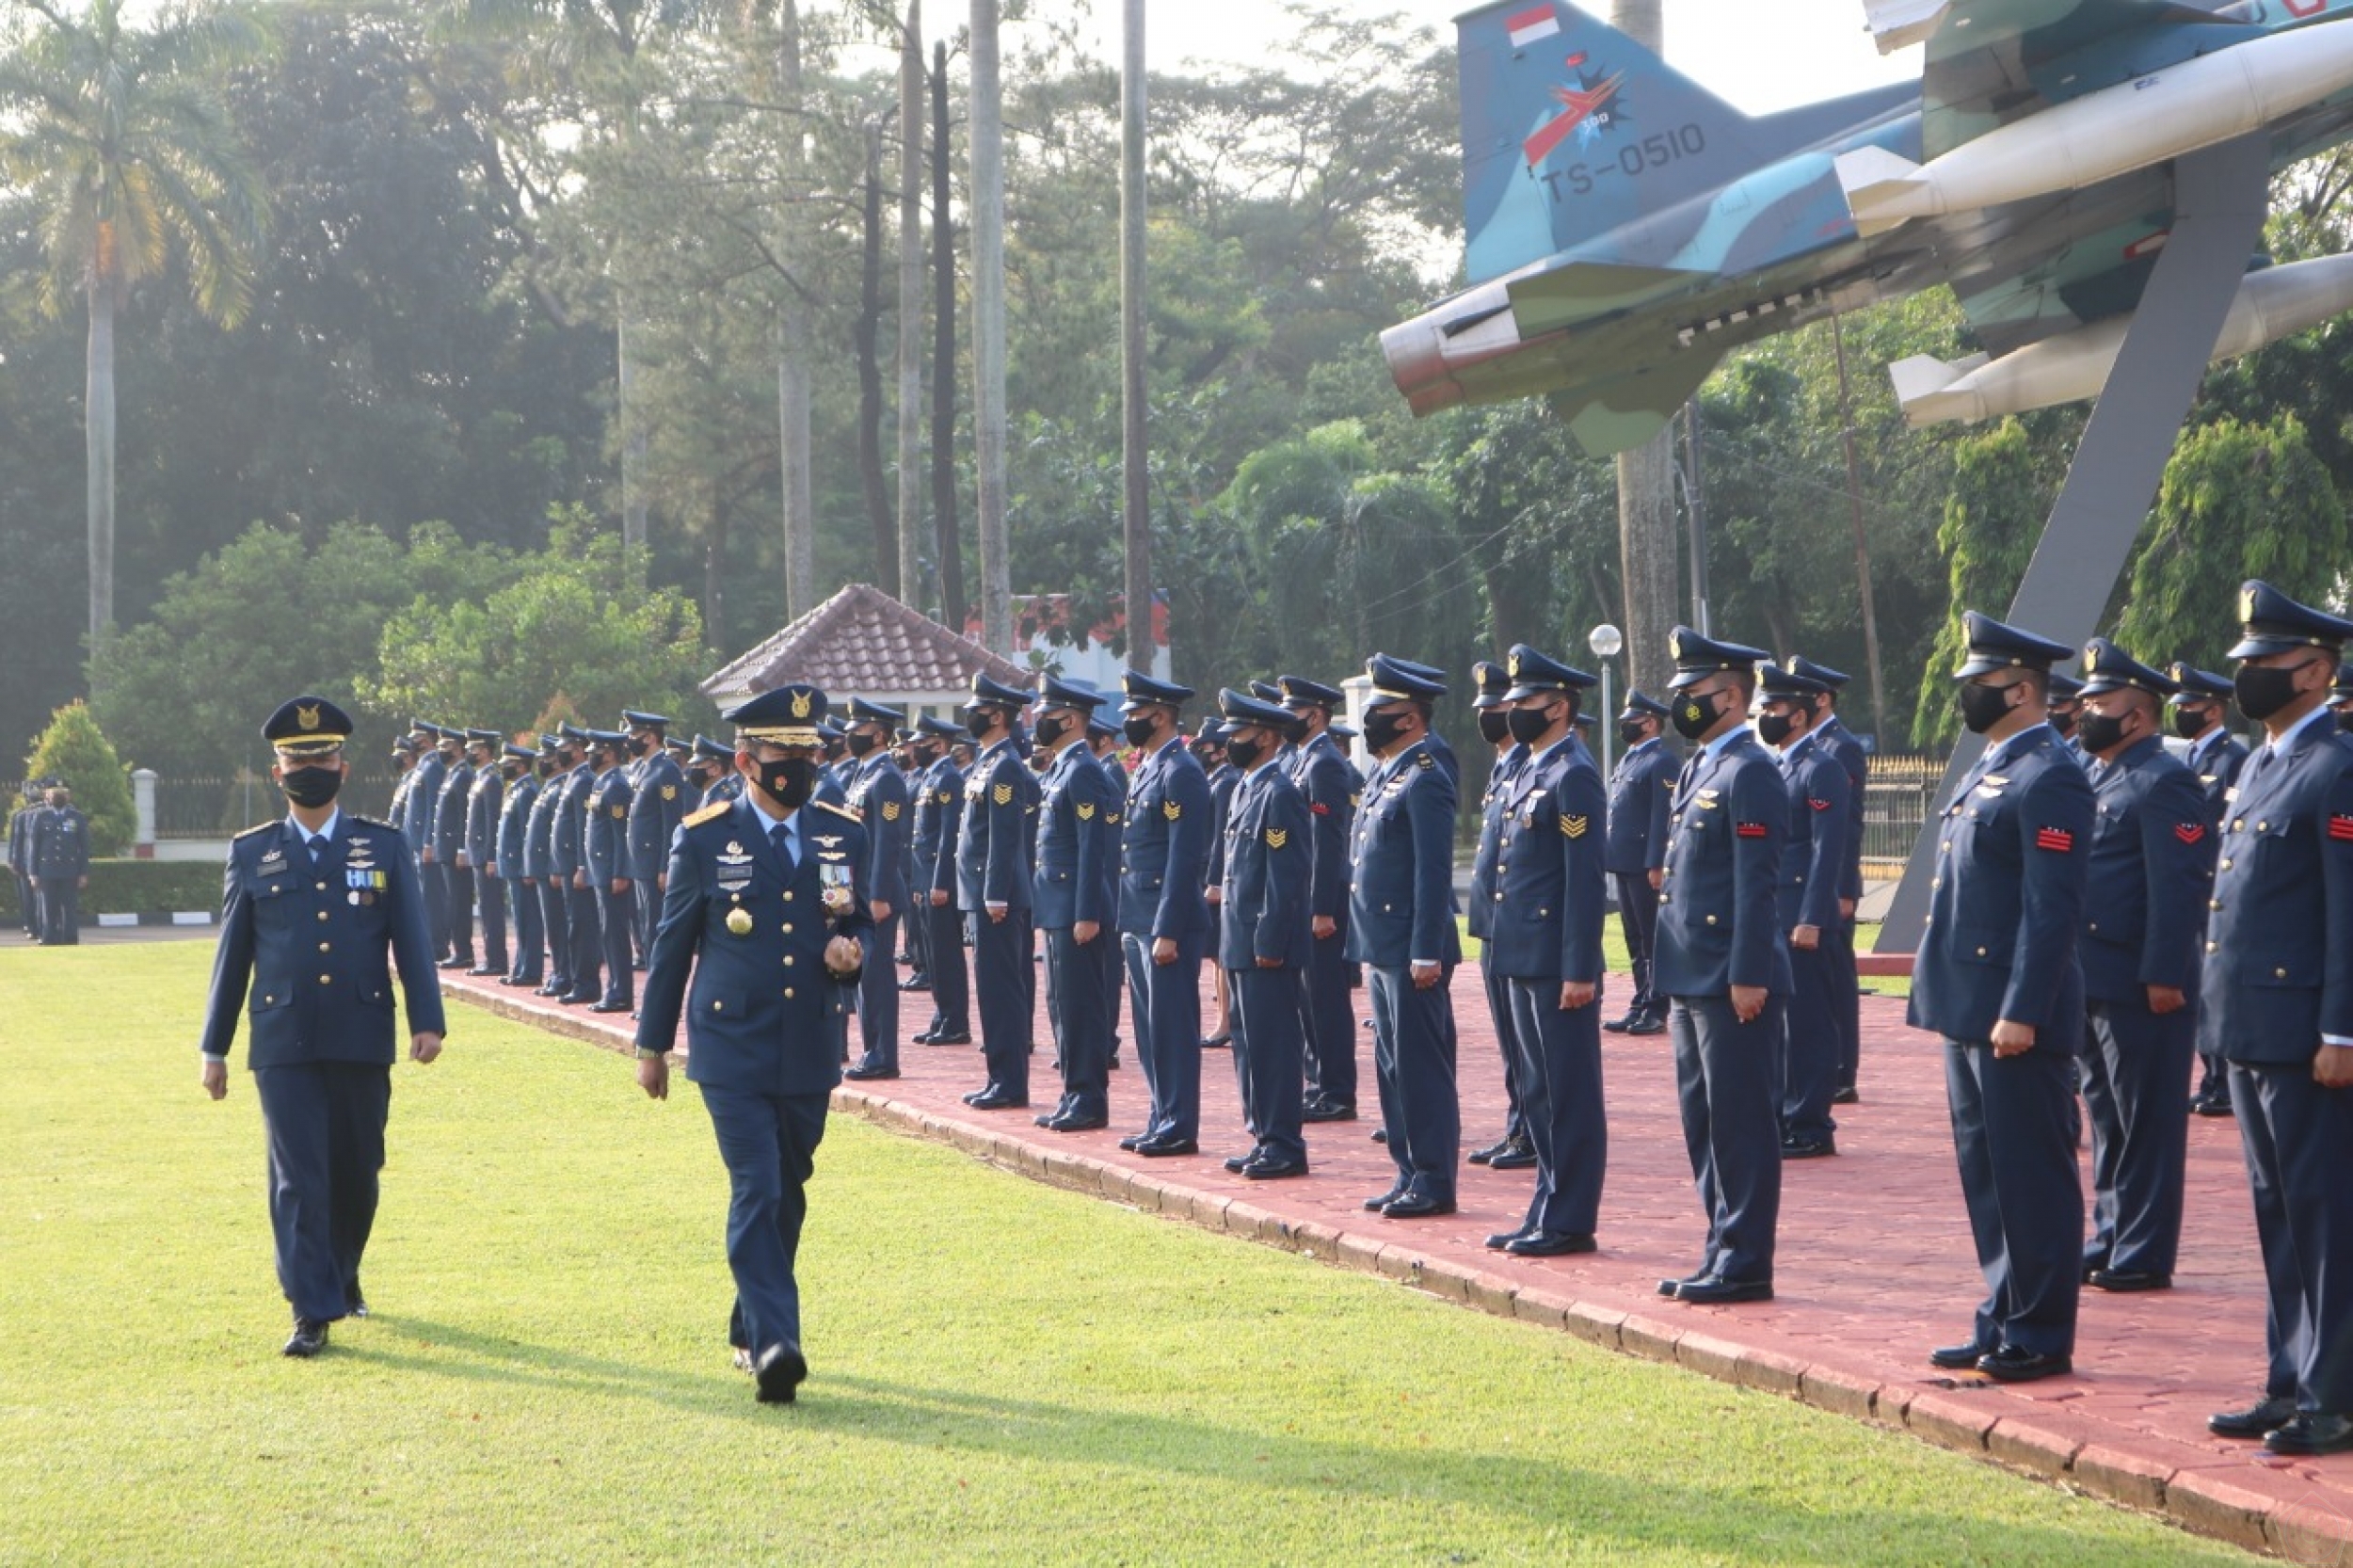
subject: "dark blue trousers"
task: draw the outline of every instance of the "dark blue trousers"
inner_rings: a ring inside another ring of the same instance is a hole
[[[653,877],[637,877],[632,882],[633,918],[632,927],[635,956],[634,968],[644,969],[650,948],[652,931],[658,920],[663,894]]]
[[[390,1069],[385,1064],[330,1062],[262,1067],[251,1073],[265,1124],[270,1211],[279,1280],[296,1317],[320,1321],[341,1320],[360,1295],[360,1270],[376,1209],[390,1098]]]
[[[1108,1116],[1108,1066],[1110,1052],[1110,1020],[1100,947],[1116,941],[1116,934],[1101,927],[1089,943],[1078,944],[1068,927],[1044,930],[1048,1014],[1064,1086],[1057,1113],[1093,1118]]]
[[[903,916],[896,909],[887,920],[877,921],[864,941],[868,960],[861,973],[858,1008],[863,1066],[896,1070],[899,1064],[899,1004],[897,946]]]
[[[1311,941],[1309,963],[1300,973],[1305,1048],[1305,1080],[1307,1097],[1323,1105],[1354,1108],[1358,1092],[1356,1051],[1359,1022],[1351,997],[1351,968],[1345,956],[1347,919],[1343,913],[1334,936]]]
[[[38,940],[40,936],[40,894],[33,888],[29,874],[17,871],[15,877],[20,916],[28,937]]]
[[[474,959],[473,915],[475,875],[472,868],[451,865],[445,869],[448,943],[448,955],[456,958],[471,966]]]
[[[594,892],[606,975],[600,1000],[609,1005],[633,1004],[632,924],[634,910],[634,887],[617,893],[613,891],[610,881],[600,881]]]
[[[1112,1057],[1117,1057],[1121,1014],[1128,984],[1124,940],[1116,929],[1106,929],[1106,938],[1099,944],[1092,944],[1103,968],[1102,981],[1107,1032]],[[1138,1058],[1142,1056],[1141,1037],[1144,1025],[1142,1010],[1138,1009],[1138,1017],[1135,1027],[1139,1034]]]
[[[2250,1180],[2267,1288],[2268,1394],[2294,1398],[2303,1413],[2353,1414],[2353,1091],[2323,1088],[2313,1080],[2309,1064],[2254,1065],[2232,1061],[2229,1080]]]
[[[737,1290],[728,1331],[731,1344],[759,1352],[778,1343],[801,1344],[800,1297],[794,1272],[807,1208],[806,1185],[813,1171],[813,1157],[825,1129],[828,1096],[824,1094],[779,1096],[700,1087],[731,1186],[725,1248]]]
[[[1646,872],[1617,873],[1612,876],[1622,929],[1629,952],[1633,992],[1628,1016],[1664,1016],[1668,1000],[1653,992],[1653,970],[1659,894],[1651,887]]]
[[[1367,965],[1368,991],[1373,1014],[1376,1078],[1387,1137],[1386,1147],[1397,1168],[1396,1188],[1443,1202],[1455,1199],[1460,1146],[1460,1114],[1450,996],[1451,967],[1442,968],[1440,982],[1426,990],[1413,985],[1410,968]]]
[[[1524,1140],[1529,1136],[1524,1109],[1521,1065],[1525,1056],[1516,1036],[1517,1026],[1511,981],[1482,961],[1481,975],[1486,1002],[1494,1024],[1503,1065],[1503,1080],[1507,1100],[1506,1139]]]
[[[1151,1100],[1148,1133],[1155,1138],[1196,1140],[1199,1127],[1201,1052],[1199,982],[1206,936],[1197,935],[1176,938],[1176,957],[1166,966],[1154,963],[1151,953],[1154,938],[1147,933],[1125,933],[1118,938],[1126,962],[1130,1005],[1130,1027]]]
[[[969,914],[975,990],[987,1086],[1025,1101],[1029,1092],[1029,1053],[1034,979],[1030,972],[1032,927],[1029,910],[1009,910],[1001,921],[992,921],[984,910]]]
[[[2183,1214],[2188,1112],[2183,1091],[2195,1051],[2196,1008],[2194,997],[2186,1007],[2161,1016],[2132,1001],[2090,1001],[2083,1093],[2091,1126],[2094,1186],[2092,1235],[2084,1248],[2087,1261],[2114,1270],[2171,1274],[2175,1269]]]
[[[506,882],[502,878],[477,872],[473,878],[476,899],[480,908],[482,934],[480,965],[496,973],[509,972]]]
[[[1589,1236],[1595,1231],[1607,1156],[1601,1048],[1601,1001],[1567,1011],[1559,1006],[1561,984],[1557,979],[1513,979],[1508,982],[1524,1125],[1537,1158],[1535,1189],[1524,1223],[1531,1228]]]
[[[519,984],[536,985],[544,980],[545,934],[540,888],[526,881],[509,882],[503,878],[500,885],[509,888],[513,899],[514,935],[512,960],[505,973]]]
[[[419,862],[420,888],[426,916],[428,937],[436,958],[449,956],[451,948],[448,867],[437,859],[430,863]]]
[[[1837,1082],[1842,1038],[1838,1021],[1840,1000],[1831,933],[1824,929],[1819,945],[1812,952],[1790,948],[1793,987],[1785,1009],[1784,1074],[1780,1104],[1783,1137],[1812,1142],[1830,1140],[1836,1129],[1830,1104]]]
[[[1822,945],[1833,960],[1832,978],[1834,987],[1833,1017],[1838,1032],[1837,1090],[1855,1089],[1859,1071],[1860,1020],[1860,990],[1856,953],[1856,921],[1850,917],[1837,920],[1822,931]]]
[[[66,875],[43,876],[40,891],[41,909],[41,941],[43,945],[78,945],[80,925],[78,877]]]
[[[1256,1138],[1256,1153],[1279,1161],[1305,1161],[1303,1130],[1303,1035],[1299,1000],[1299,971],[1292,968],[1265,969],[1255,967],[1226,971],[1231,1043],[1246,1127]]]
[[[1783,999],[1771,996],[1754,1020],[1739,1023],[1728,996],[1672,998],[1668,1021],[1673,1048],[1682,1128],[1701,1205],[1709,1221],[1699,1273],[1737,1284],[1771,1283],[1773,1276],[1782,1172],[1778,1111]]]
[[[588,1001],[601,999],[602,959],[606,945],[599,918],[598,898],[595,890],[582,888],[568,880],[565,889],[568,921],[572,984],[568,987],[566,995]]]
[[[934,1007],[930,1030],[936,1033],[970,1033],[968,978],[965,953],[963,919],[952,904],[944,907],[925,907],[921,918],[930,932],[926,968]]]
[[[2074,1054],[2041,1047],[2015,1057],[1996,1058],[1989,1044],[1945,1041],[1951,1121],[1963,1194],[1988,1296],[1976,1314],[1975,1342],[1988,1352],[2005,1345],[2045,1355],[2072,1355],[2075,1337],[2084,1240],[2083,1202],[2073,1136],[2070,1131]],[[2062,1018],[2048,1028],[2077,1027]]]
[[[543,931],[549,955],[548,968],[544,978],[548,986],[559,994],[569,991],[572,981],[571,950],[568,896],[564,886],[550,886],[551,879],[541,879],[538,891]]]

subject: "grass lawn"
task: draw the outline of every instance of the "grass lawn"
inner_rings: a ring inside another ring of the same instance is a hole
[[[272,1280],[257,1107],[240,1056],[225,1105],[201,1098],[194,1047],[209,943],[0,951],[0,1050],[17,1068],[0,1114],[0,1561],[269,1562],[579,1560],[1336,1563],[2161,1564],[2252,1560],[2136,1515],[1879,1431],[1289,1256],[1034,1185],[954,1154],[838,1118],[821,1154],[803,1274],[813,1376],[794,1408],[761,1408],[727,1363],[722,1174],[697,1096],[647,1103],[616,1055],[456,1008],[450,1053],[432,1068],[398,1067],[385,1202],[365,1277],[376,1317],[344,1326],[317,1362],[280,1359],[287,1315]]]

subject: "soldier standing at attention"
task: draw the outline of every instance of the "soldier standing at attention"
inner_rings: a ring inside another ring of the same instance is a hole
[[[1130,670],[1124,675],[1123,734],[1141,757],[1128,788],[1120,842],[1117,920],[1138,1050],[1151,1101],[1146,1131],[1134,1149],[1149,1157],[1197,1152],[1201,1065],[1200,970],[1211,938],[1204,877],[1213,828],[1213,808],[1206,775],[1183,743],[1178,725],[1181,705],[1194,696],[1193,690]]]
[[[2177,661],[2168,671],[2181,690],[2172,702],[2174,733],[2185,744],[2182,759],[2196,778],[2206,802],[2208,833],[2205,846],[2209,883],[2216,870],[2230,792],[2234,789],[2249,754],[2247,747],[2228,728],[2233,683],[2222,677]],[[2201,1078],[2190,1107],[2196,1114],[2217,1117],[2232,1114],[2227,1064],[2200,1048]]]
[[[2265,741],[2246,762],[2225,824],[2204,954],[2201,1046],[2226,1060],[2254,1203],[2267,1296],[2267,1374],[2263,1398],[2249,1409],[2214,1415],[2207,1424],[2218,1436],[2261,1438],[2272,1453],[2313,1456],[2353,1448],[2353,1322],[2343,1304],[2353,1298],[2353,756],[2325,708],[2335,667],[2353,633],[2353,622],[2300,604],[2261,581],[2241,588],[2242,639],[2233,648],[2237,706],[2265,729]]]
[[[501,765],[504,791],[492,865],[487,868],[512,904],[514,936],[511,963],[498,980],[501,984],[536,987],[543,982],[545,942],[539,891],[535,880],[532,837],[539,784],[535,773],[538,759],[534,749],[511,742],[504,743]]]
[[[593,779],[586,792],[583,848],[584,866],[580,877],[593,892],[605,979],[602,995],[589,1008],[595,1013],[625,1013],[635,1009],[632,931],[634,915],[633,877],[628,840],[628,818],[633,796],[622,760],[628,738],[618,730],[589,730],[586,734]]]
[[[2086,1282],[2119,1293],[2168,1288],[2174,1271],[2183,1210],[2188,1109],[2182,1096],[2195,1048],[2197,990],[2210,876],[2205,803],[2193,774],[2163,748],[2163,712],[2176,684],[2103,639],[2093,638],[2083,651],[2083,714],[2078,727],[2095,795],[2095,824],[2088,853],[2086,922],[2078,948],[2089,1022],[2081,1088],[2092,1129],[2093,1228],[2084,1253]]]
[[[44,790],[40,781],[27,779],[23,785],[22,801],[9,822],[8,864],[16,881],[19,912],[28,937],[37,941],[40,936],[40,897],[32,878],[32,838],[40,814],[46,809]]]
[[[1631,691],[1616,720],[1623,750],[1609,778],[1606,863],[1611,876],[1621,927],[1629,953],[1633,991],[1626,1013],[1602,1026],[1609,1032],[1651,1035],[1666,1033],[1667,1000],[1655,988],[1655,952],[1661,877],[1670,834],[1669,819],[1679,768],[1677,757],[1662,738],[1668,708],[1641,691]]]
[[[498,761],[502,736],[495,730],[469,728],[466,744],[472,772],[466,803],[462,857],[458,863],[468,869],[481,911],[483,942],[480,960],[466,971],[476,976],[504,974],[509,967],[504,888],[497,865],[499,831],[506,781]]]
[[[1510,708],[1504,697],[1513,682],[1503,665],[1482,660],[1474,664],[1475,696],[1472,704],[1481,734],[1492,752],[1481,804],[1481,827],[1474,860],[1465,924],[1469,936],[1482,942],[1481,970],[1487,1005],[1501,1054],[1507,1113],[1503,1137],[1471,1152],[1466,1157],[1472,1164],[1502,1163],[1496,1168],[1512,1169],[1536,1165],[1536,1155],[1525,1127],[1517,1065],[1520,1059],[1509,981],[1488,959],[1487,944],[1493,942],[1500,897],[1497,887],[1503,842],[1509,826],[1510,784],[1528,760],[1529,751],[1510,733]]]
[[[632,792],[627,825],[629,875],[632,882],[632,931],[637,970],[647,968],[652,927],[661,904],[671,841],[687,808],[684,776],[665,740],[669,718],[648,712],[623,710],[622,728],[635,760],[630,766],[628,781]]]
[[[1026,1107],[1029,1096],[1030,1036],[1033,1016],[1032,818],[1038,797],[1037,782],[1015,746],[1015,719],[1030,699],[1030,693],[1000,683],[984,673],[974,676],[972,699],[964,712],[979,751],[966,778],[955,863],[957,905],[968,920],[986,1080],[965,1103],[983,1110]]]
[[[670,1051],[683,1012],[688,1030],[688,1075],[699,1087],[730,1182],[726,1253],[737,1290],[728,1330],[738,1368],[753,1373],[760,1401],[792,1403],[807,1372],[795,1267],[814,1156],[824,1133],[828,1096],[839,1079],[835,1042],[872,934],[858,878],[867,851],[856,812],[814,799],[824,692],[797,683],[764,692],[726,715],[738,728],[738,764],[750,781],[745,799],[704,807],[683,820],[671,855],[636,1041],[637,1081],[650,1098],[667,1098]]]
[[[1282,744],[1298,727],[1290,711],[1227,688],[1218,697],[1240,784],[1233,792],[1221,860],[1219,961],[1232,1007],[1233,1053],[1245,1127],[1255,1140],[1249,1155],[1226,1160],[1226,1169],[1252,1181],[1305,1176],[1309,1169],[1303,1136],[1303,1038],[1299,975],[1311,946],[1307,897],[1312,867],[1307,802],[1279,760]]]
[[[1382,653],[1366,664],[1372,688],[1366,713],[1365,741],[1378,761],[1353,824],[1349,956],[1366,966],[1373,1018],[1377,1079],[1395,1178],[1390,1190],[1366,1200],[1366,1208],[1391,1218],[1417,1218],[1455,1212],[1460,1118],[1449,982],[1461,956],[1451,884],[1456,794],[1453,773],[1441,761],[1430,737],[1432,706],[1446,692],[1443,684]]]
[[[1776,752],[1787,792],[1787,828],[1777,880],[1777,919],[1788,943],[1792,980],[1784,1012],[1784,1077],[1781,1101],[1782,1160],[1827,1158],[1836,1153],[1831,1107],[1837,1083],[1841,1040],[1838,1015],[1844,997],[1837,981],[1835,932],[1839,923],[1839,896],[1849,823],[1849,775],[1817,741],[1829,694],[1826,684],[1768,663],[1757,671],[1765,701],[1755,726],[1763,744]]]
[[[1204,877],[1204,896],[1213,928],[1220,926],[1225,840],[1233,797],[1241,775],[1225,758],[1222,724],[1217,719],[1204,719],[1188,745],[1202,767],[1210,792],[1212,833]],[[1204,1049],[1222,1048],[1231,1044],[1231,1009],[1225,967],[1219,963],[1212,965],[1212,1003],[1215,1009],[1215,1033],[1206,1034],[1201,1043]]]
[[[469,731],[459,727],[440,727],[441,755],[446,766],[434,808],[432,840],[437,863],[444,869],[445,941],[438,951],[440,968],[465,969],[473,964],[473,872],[465,850],[468,807],[475,771],[465,756]]]
[[[2076,938],[2084,924],[2089,842],[2097,811],[2080,761],[2046,721],[2045,692],[2051,664],[2072,655],[2068,647],[1969,612],[1963,617],[1969,658],[1958,672],[1963,723],[1987,740],[1986,751],[1946,805],[1929,918],[1918,951],[1908,1021],[1944,1036],[1952,1126],[1964,1198],[1988,1292],[1967,1342],[1931,1352],[1934,1366],[1973,1368],[2001,1382],[2030,1381],[2071,1371],[2083,1264],[2083,1206],[2072,1120],[2073,1064],[2086,1030]]]
[[[541,733],[536,772],[541,783],[533,808],[526,848],[526,869],[537,890],[549,959],[542,983],[534,994],[558,998],[569,992],[573,981],[569,923],[569,871],[557,853],[565,824],[562,808],[568,788],[571,758],[562,734]]]
[[[903,912],[908,905],[905,861],[909,821],[907,784],[890,751],[891,733],[905,720],[902,712],[860,698],[852,701],[845,741],[856,765],[848,787],[847,805],[860,814],[869,851],[862,876],[873,926],[870,943],[876,960],[864,970],[857,1010],[862,1048],[861,1059],[844,1074],[849,1080],[890,1080],[899,1077],[899,987],[895,965]]]
[[[1044,942],[1048,1016],[1064,1087],[1054,1112],[1034,1117],[1036,1125],[1060,1132],[1090,1131],[1108,1125],[1109,1001],[1099,945],[1116,941],[1118,791],[1087,744],[1086,724],[1102,698],[1091,686],[1048,674],[1043,680],[1035,727],[1036,748],[1048,759],[1038,805],[1032,911]]]
[[[435,840],[440,795],[448,769],[439,747],[442,727],[421,718],[412,718],[409,738],[420,747],[405,813],[398,824],[419,867],[421,893],[430,940],[436,960],[448,955],[447,863],[438,856]]]
[[[1358,1023],[1351,991],[1352,971],[1346,935],[1351,901],[1353,824],[1364,784],[1360,774],[1331,732],[1333,712],[1344,699],[1338,689],[1294,675],[1283,675],[1276,682],[1280,703],[1299,720],[1301,738],[1286,765],[1308,805],[1314,853],[1309,893],[1312,950],[1302,972],[1302,1010],[1305,1061],[1303,1119],[1308,1123],[1353,1120],[1356,1114]]]
[[[1862,871],[1869,758],[1861,740],[1842,724],[1836,710],[1840,696],[1851,678],[1846,673],[1801,657],[1792,657],[1786,666],[1791,673],[1824,684],[1828,693],[1817,706],[1825,708],[1813,731],[1813,744],[1840,764],[1849,780],[1847,833],[1838,889],[1839,921],[1836,930],[1825,932],[1827,962],[1837,994],[1833,1012],[1839,1034],[1836,1087],[1832,1097],[1833,1105],[1859,1102],[1860,988],[1856,954],[1856,920],[1863,890]]]
[[[592,1003],[601,999],[603,938],[599,920],[597,896],[586,871],[585,845],[589,815],[589,792],[595,782],[596,769],[588,758],[594,734],[566,722],[559,725],[559,737],[566,743],[568,770],[561,778],[556,818],[551,840],[553,859],[563,882],[571,965],[568,985],[556,999],[567,1005]]]
[[[917,800],[913,836],[917,878],[911,896],[918,905],[912,916],[928,925],[927,968],[934,1009],[929,1025],[914,1038],[916,1044],[934,1046],[970,1045],[969,989],[962,921],[955,905],[956,863],[965,776],[953,755],[952,741],[964,732],[928,714],[917,721],[915,749],[921,771],[916,785]]]
[[[78,945],[80,925],[79,896],[87,888],[90,853],[88,816],[71,804],[71,790],[60,780],[46,790],[46,809],[36,818],[31,845],[31,877],[41,903],[41,945]]]
[[[367,1313],[360,1272],[377,1207],[394,1050],[392,968],[398,968],[414,1062],[429,1064],[441,1051],[446,1025],[415,878],[399,828],[342,813],[334,800],[349,770],[342,753],[353,727],[344,712],[322,697],[304,696],[281,705],[262,728],[277,757],[271,772],[290,802],[288,817],[244,832],[232,841],[226,863],[222,921],[201,1045],[201,1087],[216,1101],[227,1095],[227,1062],[241,1007],[250,1016],[248,1063],[265,1125],[271,1218],[279,1280],[295,1316],[283,1354],[307,1359],[327,1348],[331,1321]]]

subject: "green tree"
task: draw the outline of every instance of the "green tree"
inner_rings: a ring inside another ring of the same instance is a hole
[[[266,227],[264,198],[206,69],[224,57],[258,54],[265,37],[254,15],[222,8],[191,8],[144,30],[124,24],[124,0],[93,0],[79,17],[46,0],[19,0],[41,24],[0,65],[0,104],[16,118],[0,136],[0,173],[39,191],[40,236],[50,267],[43,302],[55,312],[77,290],[87,302],[88,320],[85,405],[90,647],[100,650],[112,625],[115,530],[115,329],[117,313],[136,284],[162,272],[176,250],[185,261],[191,296],[203,313],[228,327],[236,325],[250,308],[255,263]]]
[[[135,805],[125,767],[86,704],[78,700],[57,710],[25,761],[25,777],[60,779],[72,792],[73,803],[89,817],[91,849],[94,856],[118,856],[130,845],[136,828]]]
[[[2024,423],[2008,418],[1989,431],[1964,439],[1956,446],[1953,483],[1936,539],[1949,570],[1950,609],[1926,660],[1913,727],[1915,744],[1943,744],[1957,737],[1961,727],[1952,693],[1951,673],[1965,661],[1961,616],[1967,608],[1997,616],[2007,609],[2041,536],[2050,492],[2039,472],[2033,440]]]
[[[2228,419],[2187,432],[2169,464],[2150,522],[2137,547],[2116,640],[2146,661],[2160,664],[2175,656],[2211,666],[2235,624],[2237,585],[2247,578],[2262,578],[2302,600],[2324,603],[2335,598],[2349,540],[2344,502],[2295,414],[2283,414],[2265,425]]]

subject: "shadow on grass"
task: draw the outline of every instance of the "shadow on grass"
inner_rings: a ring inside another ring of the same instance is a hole
[[[1301,1506],[1415,1503],[1433,1509],[1471,1510],[1529,1533],[1531,1547],[1550,1533],[1568,1531],[1590,1543],[1622,1542],[1628,1551],[1698,1550],[1715,1560],[1883,1567],[1907,1562],[1942,1565],[1963,1558],[2125,1568],[2146,1561],[2145,1549],[2050,1526],[1960,1518],[1928,1509],[1842,1506],[1823,1485],[1793,1481],[1777,1496],[1737,1479],[1716,1488],[1660,1471],[1638,1476],[1593,1470],[1567,1460],[1512,1450],[1433,1450],[1417,1443],[1411,1408],[1368,1414],[1367,1425],[1396,1429],[1385,1441],[1313,1438],[1242,1420],[1230,1424],[1084,1402],[1086,1388],[1075,1384],[1066,1402],[820,1371],[790,1408],[758,1404],[747,1379],[715,1357],[709,1374],[665,1370],[465,1329],[443,1321],[379,1315],[371,1322],[441,1352],[431,1355],[338,1341],[336,1353],[419,1374],[650,1401],[684,1413],[901,1446],[928,1454],[962,1455],[1016,1467],[1033,1463],[1112,1470],[1293,1496]]]

